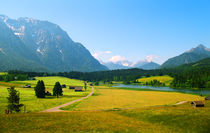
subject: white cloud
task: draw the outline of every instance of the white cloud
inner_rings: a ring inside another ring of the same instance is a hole
[[[94,53],[91,55],[97,59],[100,59],[100,56],[102,56],[106,54],[110,54],[112,52],[110,51],[99,51]]]
[[[114,63],[121,61],[127,60],[125,58],[119,55],[117,55],[112,57],[108,60]]]
[[[130,64],[126,62],[121,64],[124,66],[130,66]]]
[[[153,61],[155,59],[159,58],[161,56],[153,55],[148,55],[147,57],[146,55],[146,60],[149,62]]]

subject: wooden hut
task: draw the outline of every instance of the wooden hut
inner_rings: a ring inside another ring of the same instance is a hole
[[[69,86],[69,89],[75,89],[75,86]]]
[[[205,97],[205,100],[210,100],[210,96],[206,96],[208,97]]]
[[[82,91],[83,87],[84,86],[76,86],[75,88],[75,92],[79,92]]]
[[[77,92],[82,91],[83,87],[84,86],[69,86],[69,89],[74,89],[76,93]]]
[[[21,86],[24,88],[31,88],[31,85],[24,85],[26,86]]]
[[[62,88],[66,88],[66,85],[64,84],[63,83]]]
[[[48,91],[46,91],[45,94],[47,96],[51,96],[52,94]]]
[[[197,107],[204,107],[204,105],[203,101],[192,101],[191,104],[192,106]]]

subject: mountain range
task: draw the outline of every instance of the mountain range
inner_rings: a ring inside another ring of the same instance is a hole
[[[64,30],[63,30],[57,25],[47,21],[42,21],[34,19],[29,18],[25,18],[11,19],[8,16],[0,15],[0,62],[0,71],[14,70],[35,71],[49,71],[53,72],[76,71],[80,71],[84,72],[97,71],[108,70],[108,68],[98,62],[82,44],[73,41]]]
[[[107,66],[110,70],[123,69],[136,68],[140,68],[146,70],[157,69],[161,66],[160,65],[154,62],[146,61],[148,60],[142,60],[144,61],[140,61],[133,63],[129,61],[125,61],[111,62],[105,62],[107,63],[102,62],[103,65]]]
[[[0,14],[0,71],[17,70],[31,71],[42,72],[59,72],[78,71],[85,72],[110,70],[119,69],[139,68],[147,70],[152,69],[165,68],[169,68],[191,63],[210,57],[210,49],[201,44],[196,47],[189,50],[178,56],[169,59],[160,66],[160,65],[154,62],[149,61],[145,60],[134,63],[126,60],[115,62],[105,62],[99,63],[82,44],[75,42],[69,37],[67,33],[56,24],[47,21],[43,21],[30,18],[25,18],[11,19],[8,17]]]
[[[196,62],[203,59],[208,58],[210,57],[210,49],[201,44],[196,47],[189,50],[175,57],[171,58],[166,61],[161,65],[160,65],[156,63],[151,61],[151,62],[146,60],[140,61],[134,63],[124,60],[125,61],[111,62],[101,63],[106,66],[111,70],[122,69],[136,68],[139,68],[147,70],[163,68],[171,68],[179,66],[185,64],[187,64],[191,63]]]
[[[180,55],[169,59],[161,65],[161,68],[170,68],[178,66],[185,64],[187,64],[195,62],[203,59],[208,58],[210,57],[210,49],[201,44],[199,45],[195,48],[193,48],[187,51]]]

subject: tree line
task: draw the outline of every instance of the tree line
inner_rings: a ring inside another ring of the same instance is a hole
[[[25,75],[25,77],[46,76],[61,76],[69,78],[78,79],[90,82],[95,82],[96,84],[101,81],[105,82],[118,81],[123,81],[123,83],[135,83],[137,78],[138,79],[144,76],[144,77],[157,76],[168,75],[174,78],[174,79],[171,85],[173,87],[178,87],[193,88],[191,87],[200,88],[210,88],[210,58],[208,58],[198,62],[180,66],[175,68],[162,69],[150,70],[145,70],[136,68],[132,69],[128,69],[114,70],[107,71],[87,72],[77,72],[73,71],[69,72],[47,73],[28,72],[18,71],[9,71],[8,74],[13,75]],[[155,82],[150,84],[158,84],[158,82],[154,81]]]

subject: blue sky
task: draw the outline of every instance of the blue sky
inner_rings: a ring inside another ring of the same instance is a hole
[[[104,61],[113,60],[111,61],[120,60],[129,60],[133,62],[149,58],[158,63],[162,63],[169,58],[180,54],[193,47],[195,47],[199,44],[203,44],[207,47],[210,47],[210,0],[32,0],[7,0],[5,1],[1,0],[0,13],[9,16],[10,18],[27,17],[49,21],[60,25],[69,35],[74,41],[83,43],[82,44],[94,55],[98,58]]]

